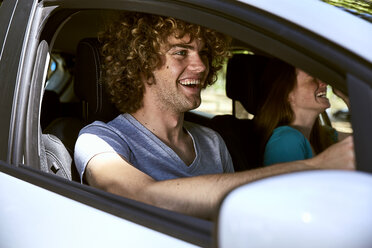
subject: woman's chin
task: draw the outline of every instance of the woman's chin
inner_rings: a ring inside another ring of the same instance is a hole
[[[329,104],[323,107],[321,112],[323,112],[330,108],[332,106],[328,103]]]

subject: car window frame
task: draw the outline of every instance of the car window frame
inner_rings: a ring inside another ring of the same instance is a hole
[[[353,129],[354,148],[356,157],[357,167],[358,170],[371,173],[372,171],[371,165],[372,157],[372,153],[370,152],[371,130],[372,116],[372,112],[371,108],[372,104],[372,90],[367,83],[351,73],[347,73],[347,80],[349,91],[349,96],[352,102],[351,107],[351,121]]]
[[[2,118],[0,133],[2,138],[0,142],[0,160],[13,164],[19,164],[22,160],[22,154],[16,151],[22,151],[23,147],[18,145],[22,143],[23,135],[15,131],[17,127],[21,127],[25,124],[24,115],[25,108],[23,100],[28,98],[21,94],[28,92],[22,91],[21,87],[22,74],[19,73],[19,67],[22,63],[24,58],[23,50],[25,45],[24,42],[14,42],[17,41],[24,41],[27,35],[28,17],[32,13],[32,9],[35,5],[36,1],[18,0],[20,1],[8,1],[4,2],[0,10],[0,48],[0,72],[2,82],[0,85],[0,90],[1,94],[0,101],[1,106],[0,111]],[[18,106],[23,114],[17,114]]]

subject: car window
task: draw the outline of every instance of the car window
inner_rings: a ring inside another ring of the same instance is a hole
[[[213,116],[218,115],[229,115],[233,114],[233,106],[235,103],[235,109],[236,111],[235,116],[239,119],[252,119],[254,116],[246,111],[239,101],[233,102],[226,94],[226,76],[227,60],[219,73],[216,83],[208,87],[202,91],[202,104],[195,110],[205,113],[209,114]],[[331,86],[328,86],[327,92],[327,96],[330,100],[331,106],[327,111],[327,113],[332,125],[336,130],[341,132],[352,133],[352,129],[350,119],[350,113],[345,103],[338,97],[333,93]],[[249,53],[249,51],[241,51],[237,53]]]
[[[331,105],[331,106],[327,111],[329,117],[333,127],[339,132],[352,133],[351,119],[351,115],[348,108],[344,102],[332,92],[332,87],[328,86],[327,96],[330,101]]]
[[[202,104],[195,110],[207,113],[212,115],[227,114],[232,114],[232,100],[227,97],[225,89],[226,83],[226,79],[225,77],[226,73],[227,61],[226,60],[224,66],[218,74],[218,78],[215,84],[204,89],[201,94],[202,100]]]
[[[51,60],[48,76],[48,81],[45,90],[43,105],[44,108],[41,113],[41,118],[46,121],[42,127],[43,133],[57,134],[54,129],[48,127],[52,123],[54,119],[68,117],[70,124],[71,118],[78,119],[78,128],[94,120],[86,119],[86,113],[91,114],[87,111],[96,109],[94,105],[86,99],[80,95],[78,101],[75,102],[74,87],[83,81],[81,79],[77,80],[75,67],[78,60],[75,56],[75,52],[79,42],[97,34],[88,29],[86,33],[80,32],[76,32],[75,27],[85,29],[83,23],[93,19],[99,23],[99,18],[94,17],[107,14],[103,11],[86,11],[76,15],[67,22],[64,25],[56,36],[54,45],[52,49]],[[196,111],[206,113],[211,116],[222,115],[232,115],[234,110],[235,116],[241,119],[252,119],[253,116],[249,114],[239,102],[234,102],[226,96],[226,81],[227,59],[223,68],[219,73],[216,83],[202,91],[202,103]],[[348,117],[348,113],[344,113],[345,106],[335,97],[335,103],[332,108],[328,113],[333,126],[338,130],[351,132],[351,126]],[[254,54],[257,50],[257,54],[266,54],[266,56],[274,56],[269,53],[265,53],[258,49],[253,48],[247,43],[241,42],[239,51],[234,50],[233,53]],[[66,142],[62,137],[62,141],[67,147],[71,154],[73,154],[74,144],[77,137],[71,138],[67,134]],[[66,37],[73,37],[69,42],[65,42]],[[53,92],[52,95],[50,91],[57,93],[57,97]],[[89,75],[86,73],[80,73],[80,74]],[[49,103],[47,96],[50,96]],[[71,33],[73,31],[80,34]],[[332,94],[330,89],[328,94]],[[74,129],[70,128],[70,133]],[[57,104],[55,107],[52,103]],[[205,123],[198,123],[203,125]]]
[[[52,57],[51,56],[50,63],[50,64],[48,68],[47,76],[46,81],[47,79],[47,83],[48,81],[52,76],[55,72],[57,68],[57,61]]]
[[[208,87],[201,92],[202,101],[200,106],[195,110],[209,114],[213,116],[218,115],[233,115],[233,105],[235,105],[235,116],[239,119],[250,119],[254,117],[247,112],[239,101],[234,101],[226,95],[226,76],[227,64],[228,60],[226,60],[222,69],[219,71],[217,81],[213,85]],[[251,53],[248,51],[235,51],[232,53]]]

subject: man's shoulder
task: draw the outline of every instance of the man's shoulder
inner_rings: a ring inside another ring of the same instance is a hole
[[[90,133],[100,135],[98,134],[111,133],[120,133],[120,129],[123,127],[123,123],[125,126],[125,119],[124,121],[120,114],[119,116],[112,120],[106,123],[106,122],[99,121],[97,120],[87,125],[80,131],[80,135],[86,133]]]

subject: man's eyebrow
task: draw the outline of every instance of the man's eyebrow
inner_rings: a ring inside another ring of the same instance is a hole
[[[197,49],[193,46],[186,43],[177,43],[175,44],[170,44],[168,50],[169,51],[175,48],[183,48],[192,50],[196,50]],[[204,48],[203,46],[201,50],[205,50],[205,46]]]
[[[183,48],[192,50],[196,49],[191,45],[190,45],[183,43],[178,43],[176,44],[170,44],[169,47],[168,51],[174,48]]]

